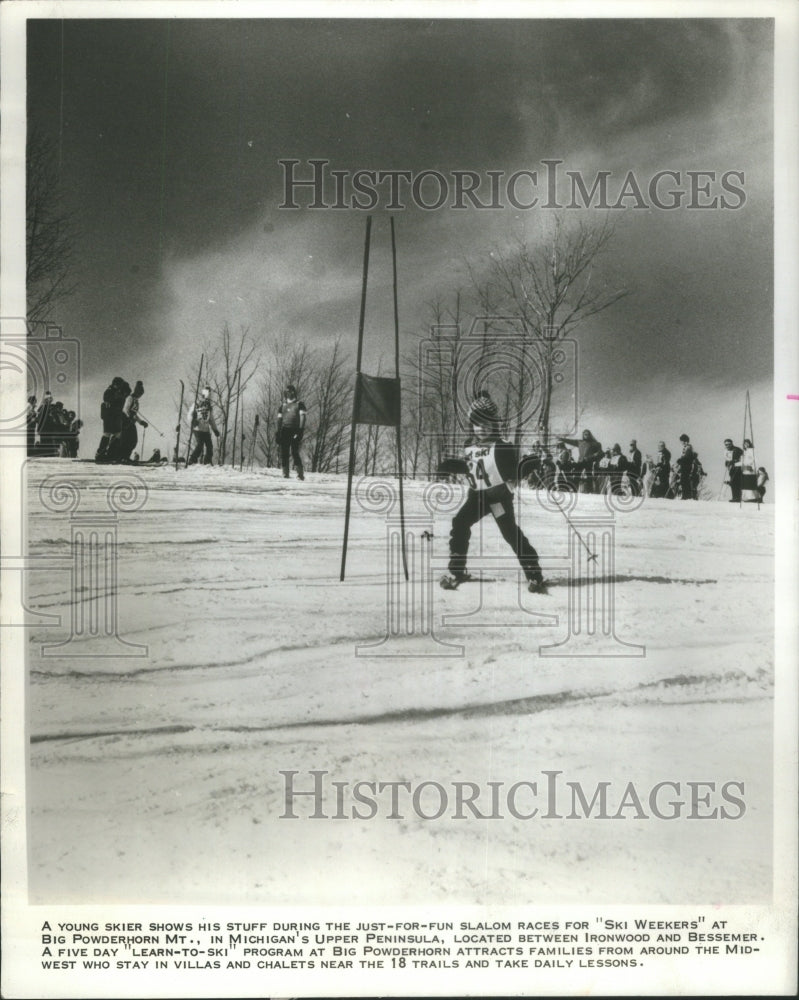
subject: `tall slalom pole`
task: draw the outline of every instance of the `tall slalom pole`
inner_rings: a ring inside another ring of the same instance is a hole
[[[403,471],[401,441],[401,394],[399,360],[399,335],[397,263],[394,219],[391,215],[390,222],[393,278],[393,290],[395,337],[395,377],[398,383],[398,408],[396,430],[396,444],[398,469],[401,545],[404,573],[406,582],[409,578],[407,562],[404,511],[403,482]]]
[[[236,386],[236,400],[234,416],[234,422],[232,448],[232,456],[231,465],[235,470],[236,442],[236,438],[238,430],[239,403],[241,390],[241,369],[239,366],[234,381],[234,386]]]
[[[362,356],[369,256],[370,238],[372,217],[367,215],[363,265],[362,292],[360,311],[355,386],[353,396],[353,404],[346,502],[344,535],[340,576],[340,581],[344,581],[347,550],[349,524],[351,505],[352,483],[354,471],[354,453],[357,422],[360,405],[360,380]]]
[[[202,353],[198,374],[193,405],[196,407],[199,395],[199,388],[201,380],[204,360],[204,355]],[[191,446],[193,429],[191,426],[189,430],[185,464],[188,468]]]
[[[178,412],[178,421],[176,429],[176,440],[174,456],[175,462],[175,469],[177,472],[179,465],[180,435],[182,420],[182,410],[184,397],[185,385],[181,378],[180,383],[181,388]]]

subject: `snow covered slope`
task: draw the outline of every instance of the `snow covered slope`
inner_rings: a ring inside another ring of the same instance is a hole
[[[413,587],[387,589],[387,523],[354,503],[346,581],[339,583],[345,479],[323,475],[285,481],[276,470],[239,473],[217,468],[114,468],[46,459],[28,465],[29,553],[47,563],[72,557],[72,532],[100,531],[101,547],[94,567],[39,569],[29,574],[28,606],[34,614],[60,616],[60,626],[34,616],[29,653],[29,819],[31,902],[316,903],[760,902],[771,894],[773,600],[773,507],[650,500],[613,518],[615,569],[593,586],[586,563],[571,587],[568,525],[525,487],[518,499],[519,521],[546,563],[550,596],[527,594],[495,525],[485,520],[471,541],[486,580],[448,593],[434,584],[445,566],[450,513],[440,511],[429,525],[424,483],[406,483]],[[574,652],[568,621],[586,621],[586,600],[615,601],[615,636],[581,633],[583,656],[539,655],[543,645]],[[394,637],[391,658],[355,648],[386,638],[390,612],[420,620],[429,606],[435,636]],[[585,495],[571,514],[594,546],[611,517],[602,497]],[[123,479],[142,484],[137,500],[117,494],[117,514],[108,507],[108,488]],[[365,787],[376,813],[353,797],[356,782],[409,782],[410,786]],[[63,478],[81,491],[77,510],[50,488]],[[119,641],[90,633],[90,611],[103,628],[116,614]],[[116,553],[116,583],[93,588],[107,571],[105,541]],[[287,783],[320,796],[287,796]]]

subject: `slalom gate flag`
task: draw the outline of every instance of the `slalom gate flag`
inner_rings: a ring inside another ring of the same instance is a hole
[[[355,423],[398,427],[400,423],[401,405],[400,378],[379,377],[357,372],[356,379],[356,404],[354,417]]]

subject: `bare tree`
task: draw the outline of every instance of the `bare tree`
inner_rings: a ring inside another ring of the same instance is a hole
[[[594,265],[606,250],[614,235],[614,227],[606,218],[598,224],[581,221],[568,226],[564,215],[556,214],[552,220],[552,228],[535,244],[519,241],[508,250],[494,249],[489,256],[483,279],[490,287],[493,301],[501,303],[502,309],[519,317],[527,343],[537,354],[542,374],[541,403],[538,418],[538,432],[546,443],[549,437],[554,367],[553,357],[559,343],[588,318],[601,312],[628,294],[628,290],[611,288],[599,279]],[[522,365],[512,383],[518,413],[526,397],[533,391]],[[517,444],[522,429],[517,427]]]
[[[329,356],[319,351],[316,358],[316,371],[313,381],[313,417],[308,445],[311,451],[311,472],[331,472],[340,455],[344,438],[344,432],[351,418],[352,392],[351,379],[346,372],[346,358],[342,353],[340,340],[336,340]]]
[[[235,337],[226,321],[215,350],[209,353],[206,382],[211,386],[218,405],[222,424],[219,449],[219,465],[225,464],[228,451],[228,442],[233,432],[232,416],[237,403],[241,401],[245,390],[257,370],[260,359],[258,346],[251,336],[248,327],[242,326]]]
[[[72,294],[77,284],[70,281],[77,231],[73,216],[65,210],[52,143],[44,134],[34,129],[29,129],[26,146],[26,273],[27,319],[31,327],[49,317],[56,302]]]

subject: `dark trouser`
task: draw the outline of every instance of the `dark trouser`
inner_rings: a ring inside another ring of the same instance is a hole
[[[731,489],[732,502],[741,502],[741,486],[742,470],[739,468],[730,470],[729,477],[729,481]]]
[[[640,469],[637,473],[635,470],[628,470],[627,473],[631,494],[631,495],[636,496],[642,495],[643,487],[643,483]]]
[[[126,421],[119,436],[114,452],[113,459],[119,461],[124,461],[129,460],[138,442],[138,435],[135,422],[131,421]]]
[[[450,550],[449,571],[454,575],[465,574],[472,526],[488,513],[492,513],[504,539],[516,554],[528,580],[541,579],[541,570],[537,553],[516,523],[512,493],[505,487],[497,498],[489,500],[486,491],[469,490],[465,502],[453,518],[450,536]]]
[[[696,487],[690,475],[680,475],[680,491],[681,499],[697,499]]]
[[[300,441],[295,439],[296,430],[288,428],[282,428],[280,432],[280,450],[282,470],[284,477],[289,477],[289,462],[290,456],[298,475],[298,478],[303,479],[304,475],[303,465],[299,450]]]
[[[195,438],[196,444],[190,455],[188,464],[194,464],[202,457],[202,464],[212,464],[213,454],[213,445],[210,431],[201,431],[196,429],[193,431]]]

